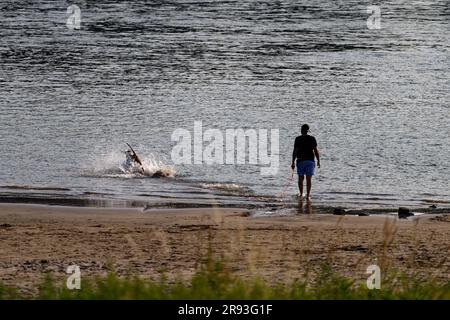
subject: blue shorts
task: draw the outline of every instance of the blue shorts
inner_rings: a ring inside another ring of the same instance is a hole
[[[315,167],[315,162],[310,160],[304,160],[302,161],[298,160],[297,163],[297,174],[300,176],[304,176],[304,175],[308,176],[312,176],[314,175]]]

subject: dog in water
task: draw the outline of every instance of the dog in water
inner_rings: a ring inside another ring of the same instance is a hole
[[[125,151],[126,160],[122,163],[121,168],[125,173],[131,173],[136,171],[138,169],[141,174],[145,174],[145,172],[143,164],[140,158],[129,144],[127,144],[129,149]]]
[[[150,175],[150,174],[149,174],[145,172],[143,163],[141,159],[136,153],[132,147],[128,144],[127,144],[129,148],[125,153],[126,157],[125,161],[122,163],[121,168],[123,172],[128,173],[132,173],[137,171],[143,175]],[[161,170],[157,170],[157,171],[151,174],[151,176],[154,177],[165,177],[169,176],[169,174],[164,172]]]

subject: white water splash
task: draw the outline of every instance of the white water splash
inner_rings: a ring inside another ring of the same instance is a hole
[[[143,158],[144,175],[149,176],[157,176],[170,177],[174,177],[176,172],[174,167],[172,165],[168,165],[165,157],[159,156],[151,154]]]
[[[141,156],[144,171],[144,173],[139,165],[133,167],[131,171],[125,170],[122,165],[126,158],[124,152],[120,151],[113,151],[106,154],[97,156],[89,165],[85,166],[82,172],[82,176],[103,177],[134,178],[145,177],[174,177],[176,172],[175,168],[171,165],[167,164],[168,162],[164,157],[156,155],[152,153],[146,156]]]
[[[249,191],[248,187],[243,186],[238,184],[226,183],[202,183],[198,185],[202,188],[209,189],[221,190],[228,191],[244,192],[248,192]]]

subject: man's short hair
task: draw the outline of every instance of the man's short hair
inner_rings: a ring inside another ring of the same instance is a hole
[[[301,128],[301,133],[307,133],[309,130],[309,125],[307,124],[303,124]]]

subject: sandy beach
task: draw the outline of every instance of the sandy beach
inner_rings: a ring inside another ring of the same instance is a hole
[[[303,278],[307,271],[312,278],[326,261],[338,273],[359,281],[367,278],[366,269],[369,265],[376,264],[381,266],[383,270],[393,270],[433,277],[440,281],[450,281],[450,262],[446,259],[449,253],[450,215],[425,215],[408,220],[384,216],[337,216],[319,213],[280,217],[255,217],[246,209],[230,208],[162,209],[118,209],[67,207],[17,204],[0,204],[0,281],[7,285],[18,287],[23,294],[33,295],[48,272],[64,281],[66,268],[70,265],[79,265],[83,277],[104,275],[111,269],[120,275],[135,274],[148,278],[158,278],[161,272],[165,272],[169,278],[179,277],[188,279],[201,264],[210,249],[216,257],[224,257],[229,270],[245,277],[257,276],[274,283],[278,281],[284,282]]]

